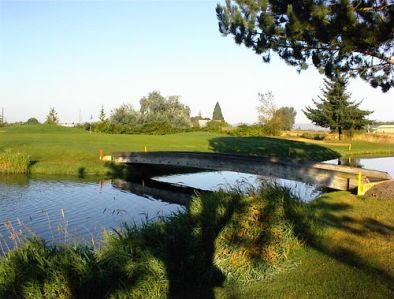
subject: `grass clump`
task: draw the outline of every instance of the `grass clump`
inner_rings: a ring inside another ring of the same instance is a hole
[[[313,219],[308,206],[291,193],[289,189],[281,186],[267,186],[256,193],[244,198],[242,210],[237,209],[230,223],[223,229],[216,242],[216,249],[215,259],[216,263],[229,279],[239,282],[247,282],[255,280],[264,280],[286,267],[285,262],[290,253],[308,240],[311,229],[315,232],[316,228],[313,223]]]
[[[92,297],[95,295],[100,296],[100,293],[104,291],[102,286],[106,285],[99,282],[104,277],[97,277],[100,273],[97,269],[97,265],[93,251],[87,247],[63,246],[50,246],[43,241],[36,239],[32,239],[19,248],[10,252],[1,260],[0,267],[0,298],[53,298]]]
[[[6,149],[4,152],[0,153],[0,173],[13,174],[17,174],[28,173],[30,162],[30,158],[28,154],[19,152],[14,152],[10,149]]]

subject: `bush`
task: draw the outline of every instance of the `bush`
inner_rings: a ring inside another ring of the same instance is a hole
[[[300,137],[313,140],[324,140],[326,138],[326,134],[324,133],[317,133],[305,132],[301,134]]]
[[[229,126],[226,122],[223,121],[213,120],[208,122],[205,128],[202,129],[205,131],[221,133],[226,132]]]
[[[33,117],[31,118],[29,118],[26,122],[27,125],[36,125],[41,123],[35,118]]]
[[[230,135],[235,136],[245,137],[252,136],[265,136],[265,134],[261,126],[257,125],[250,125],[242,124],[229,132]]]

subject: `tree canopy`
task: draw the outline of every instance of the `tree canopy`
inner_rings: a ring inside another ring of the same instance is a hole
[[[306,107],[306,111],[303,111],[307,118],[317,125],[328,128],[332,131],[337,131],[339,135],[339,139],[341,140],[342,130],[361,129],[367,125],[372,123],[372,121],[365,118],[373,112],[359,109],[361,102],[350,101],[351,94],[346,92],[346,88],[348,84],[347,78],[341,76],[330,79],[324,79],[324,88],[322,88],[322,96],[319,96],[320,102],[313,100],[316,108]]]
[[[269,62],[271,58],[271,52],[275,52],[289,64],[296,67],[298,71],[306,69],[311,63],[327,76],[332,77],[339,74],[347,74],[351,76],[358,76],[367,81],[374,87],[380,87],[384,92],[394,86],[394,2],[390,0],[288,0],[226,0],[226,5],[218,5],[216,9],[220,33],[233,35],[236,43],[244,45],[252,49],[257,54],[262,55],[264,62]]]
[[[280,129],[290,131],[293,127],[295,122],[296,112],[294,108],[292,107],[281,107],[275,111],[275,117],[279,118],[280,122]]]
[[[48,114],[46,118],[46,123],[49,124],[58,124],[59,122],[59,118],[57,113],[54,107],[51,107]]]
[[[223,121],[224,123],[224,118],[222,112],[219,102],[216,102],[213,112],[212,120],[217,121]]]
[[[168,124],[175,128],[187,128],[191,127],[190,114],[190,109],[187,105],[181,104],[179,96],[170,96],[167,98],[163,97],[158,91],[154,91],[150,93],[145,97],[140,100],[140,108],[141,118],[143,123],[157,123]]]
[[[31,125],[36,125],[41,123],[34,117],[32,117],[30,118],[26,121],[26,124]]]
[[[119,107],[114,109],[111,114],[110,118],[110,122],[115,125],[135,125],[139,122],[140,117],[139,113],[132,106],[132,105],[124,103]]]

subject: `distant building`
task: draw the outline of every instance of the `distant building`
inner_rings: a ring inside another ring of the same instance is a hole
[[[60,126],[67,127],[75,127],[75,124],[73,123],[59,123]]]
[[[394,125],[381,125],[377,127],[376,127],[374,131],[376,133],[385,133],[394,134]]]

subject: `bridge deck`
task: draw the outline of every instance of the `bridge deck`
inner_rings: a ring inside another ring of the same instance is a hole
[[[259,175],[298,181],[339,190],[349,190],[357,187],[358,173],[362,171],[363,181],[381,181],[391,179],[387,172],[345,166],[311,162],[303,162],[287,160],[281,160],[277,158],[267,157],[230,154],[194,152],[118,152],[112,154],[112,160],[117,163],[158,165],[177,166],[203,169],[208,170],[231,171],[255,174]]]

